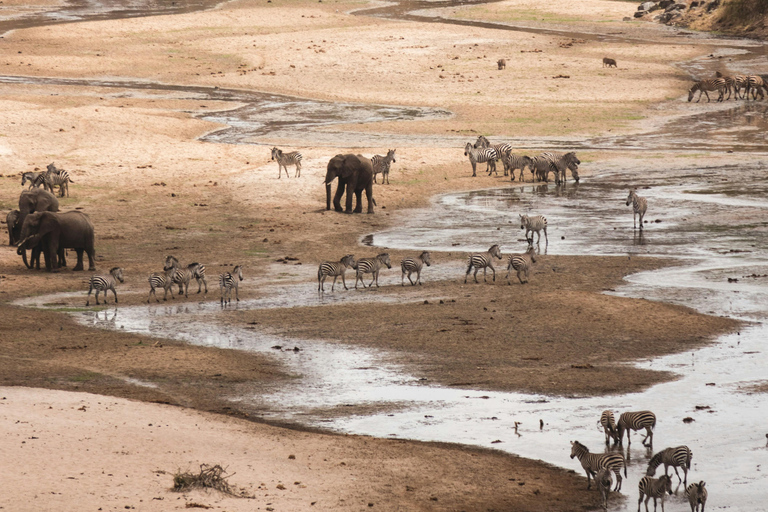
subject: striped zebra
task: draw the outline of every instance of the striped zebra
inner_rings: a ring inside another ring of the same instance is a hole
[[[345,290],[348,290],[345,283],[345,273],[348,268],[354,267],[356,263],[353,255],[349,254],[341,258],[339,262],[323,262],[319,265],[318,272],[318,292],[324,292],[324,282],[327,277],[333,276],[332,292],[334,289],[336,280],[340,275]]]
[[[606,468],[613,472],[616,477],[616,487],[612,490],[617,491],[621,489],[622,482],[621,469],[623,465],[624,471],[624,475],[627,476],[627,468],[626,461],[621,453],[617,452],[613,452],[604,454],[592,454],[586,446],[577,441],[572,441],[571,459],[578,458],[587,475],[588,481],[588,489],[591,489],[591,477],[595,475],[600,469]]]
[[[698,483],[693,483],[688,486],[685,491],[685,495],[688,499],[692,512],[699,512],[699,505],[701,505],[701,512],[704,512],[705,505],[707,500],[708,493],[705,487],[706,484],[703,480]]]
[[[207,294],[207,282],[205,278],[205,269],[204,265],[197,263],[191,263],[185,268],[181,266],[177,258],[169,254],[165,261],[164,270],[167,271],[173,269],[173,273],[172,278],[173,284],[177,284],[179,288],[179,295],[184,294],[185,298],[188,298],[188,288],[191,281],[194,277],[198,285],[198,294],[201,293],[203,283],[205,286],[205,294]]]
[[[516,270],[517,276],[521,284],[529,283],[529,276],[530,268],[536,261],[535,254],[535,250],[531,242],[526,252],[522,254],[514,254],[509,256],[507,268],[508,272],[506,277],[509,285],[510,283],[509,276],[512,269]]]
[[[646,410],[647,411],[627,412],[621,414],[617,425],[618,429],[618,434],[619,444],[622,444],[624,431],[627,431],[628,447],[631,443],[630,436],[630,430],[639,430],[645,428],[646,434],[641,443],[646,446],[646,440],[650,440],[647,445],[652,447],[653,439],[653,429],[656,423],[656,417],[654,413]]]
[[[154,294],[157,303],[159,300],[156,294],[156,289],[164,289],[164,296],[163,301],[167,300],[167,294],[170,289],[171,298],[175,299],[173,292],[173,278],[174,268],[163,272],[154,273],[150,274],[148,279],[150,286],[150,290],[147,302],[149,303],[152,295]]]
[[[613,483],[611,470],[605,467],[597,471],[594,477],[596,485],[603,501],[603,509],[607,511],[607,499]]]
[[[41,181],[43,180],[38,180],[39,176],[43,173],[39,172],[33,172],[29,171],[22,174],[22,178],[21,185],[24,186],[26,182],[29,182],[29,189],[38,186],[45,184]]]
[[[354,266],[356,270],[356,275],[355,288],[357,289],[358,280],[362,283],[364,288],[366,287],[363,278],[364,274],[371,273],[372,275],[372,282],[367,286],[371,287],[375,283],[378,289],[379,286],[378,280],[380,269],[384,266],[391,270],[391,261],[388,253],[382,253],[372,258],[362,258],[358,260]]]
[[[107,299],[107,293],[110,289],[114,294],[115,304],[117,304],[118,300],[115,287],[117,282],[123,283],[123,268],[119,267],[113,267],[107,275],[94,275],[89,278],[89,288],[86,306],[89,306],[91,292],[94,290],[96,291],[95,295],[96,305],[100,305],[98,299],[100,290],[104,292],[104,302],[106,305]]]
[[[555,184],[565,184],[566,180],[566,170],[570,170],[574,181],[578,183],[580,179],[578,172],[578,167],[581,163],[574,152],[561,153],[553,152],[544,152],[541,156],[549,160],[553,167],[557,169]]]
[[[665,469],[664,475],[667,475],[669,465],[673,467],[678,478],[685,485],[687,485],[687,473],[691,467],[692,452],[686,445],[667,448],[657,453],[650,459],[646,474],[648,476],[653,476],[658,466],[663,464]],[[678,466],[682,468],[684,472],[684,479],[681,479],[677,470]]]
[[[286,173],[286,177],[290,177],[287,169],[287,165],[296,165],[295,177],[300,177],[302,156],[300,152],[296,151],[286,153],[274,146],[271,151],[272,160],[277,161],[279,166],[279,180],[282,175],[282,169],[284,168]]]
[[[487,268],[491,269],[493,273],[493,280],[495,283],[495,270],[492,263],[494,257],[501,261],[502,257],[499,245],[495,244],[486,252],[482,253],[474,253],[469,256],[468,261],[468,266],[465,277],[464,283],[466,284],[467,278],[473,267],[475,268],[474,277],[475,283],[478,283],[477,276],[478,270],[482,268],[484,273],[484,282],[486,282]]]
[[[480,134],[477,139],[473,146],[474,147],[479,149],[480,148],[487,148],[491,146],[490,142],[485,136],[481,135]]]
[[[205,289],[204,295],[207,295],[208,290],[207,287],[207,281],[205,275],[206,270],[204,265],[196,262],[188,265],[187,267],[192,274],[192,277],[194,277],[198,285],[198,294],[201,293],[202,287],[201,285],[204,285]]]
[[[473,169],[472,177],[476,177],[476,167],[477,163],[487,162],[489,171],[489,175],[497,170],[496,169],[495,161],[497,160],[497,152],[492,148],[474,148],[472,143],[466,143],[464,155],[468,156]]]
[[[643,230],[643,219],[647,209],[647,199],[637,195],[635,190],[630,190],[626,202],[626,206],[632,204],[633,210],[633,229],[637,229],[637,217],[639,214],[640,222],[640,229]]]
[[[743,89],[746,91],[747,81],[747,76],[743,75],[734,75],[733,77],[734,81],[733,88],[736,95],[737,99],[744,99],[744,95],[739,92]]]
[[[764,97],[764,93],[763,89],[767,87],[761,76],[755,75],[748,75],[746,82],[746,96],[748,100],[751,91],[752,93],[752,99],[756,100],[758,95],[759,93],[761,101]]]
[[[371,162],[373,171],[374,183],[377,183],[377,174],[382,173],[382,183],[383,185],[386,179],[386,184],[390,184],[388,179],[391,163],[396,162],[395,157],[396,149],[389,149],[386,156],[375,155],[371,158]]]
[[[604,410],[601,415],[599,422],[603,429],[605,434],[605,444],[608,445],[610,444],[610,439],[614,439],[614,443],[618,443],[617,434],[617,430],[613,411],[609,410]]]
[[[231,293],[233,288],[235,290],[236,300],[239,301],[239,281],[243,281],[243,276],[241,266],[234,266],[233,271],[224,273],[219,275],[219,282],[221,297],[220,301],[222,306],[231,302]]]
[[[657,499],[661,498],[662,512],[664,512],[664,501],[666,494],[673,495],[670,476],[664,475],[657,479],[647,476],[643,477],[639,482],[638,487],[639,493],[638,508],[638,512],[640,512],[640,505],[645,495],[645,510],[648,512],[648,501],[653,497],[654,503],[654,512],[656,509]]]
[[[531,163],[529,167],[533,176],[536,181],[541,181],[548,182],[548,176],[550,172],[553,172],[557,178],[558,174],[557,170],[548,159],[544,158],[541,154],[531,158]]]
[[[688,102],[691,102],[696,92],[699,91],[699,97],[696,103],[700,102],[702,94],[706,95],[709,103],[710,100],[708,92],[718,91],[719,95],[717,102],[723,101],[724,94],[727,87],[726,82],[723,78],[716,78],[714,79],[706,79],[695,82],[691,88],[689,89]]]
[[[525,229],[525,237],[532,245],[533,235],[534,231],[537,235],[537,244],[539,244],[541,231],[543,231],[545,235],[545,245],[548,245],[547,224],[547,219],[542,215],[531,216],[527,215],[519,215],[521,225],[521,229]],[[530,238],[529,233],[531,233]]]
[[[401,278],[401,286],[404,286],[404,280],[406,273],[411,285],[415,285],[417,283],[421,286],[420,274],[424,264],[431,266],[430,254],[428,251],[424,251],[417,257],[407,257],[401,261],[401,269],[402,273]],[[413,282],[410,275],[415,271],[417,275],[417,281]]]
[[[504,176],[508,176],[509,169],[508,169],[507,164],[504,160],[504,157],[510,155],[513,149],[512,145],[508,143],[492,144],[490,142],[485,136],[480,135],[473,146],[475,149],[490,148],[494,149],[496,152],[496,156],[494,163],[498,160],[501,160],[504,167]],[[495,166],[491,170],[490,163],[486,170],[488,174],[495,173],[498,175]]]
[[[515,181],[515,176],[514,172],[516,169],[520,169],[518,180],[520,181],[524,181],[523,171],[527,167],[533,169],[533,162],[531,158],[527,156],[513,154],[510,152],[501,157],[505,170],[505,176],[507,176],[507,170],[511,175],[511,181]]]
[[[736,81],[735,77],[731,76],[723,75],[719,70],[716,74],[716,78],[721,78],[725,80],[726,88],[729,97],[725,98],[726,101],[730,99],[733,91],[735,94],[736,90]],[[738,94],[737,96],[733,99],[738,99]]]
[[[59,197],[64,197],[65,191],[68,198],[69,196],[68,187],[68,183],[74,183],[70,177],[68,171],[61,169],[57,169],[53,163],[52,163],[47,166],[47,171],[41,174],[38,178],[43,180],[47,189],[52,193],[54,192],[54,187],[59,186]]]

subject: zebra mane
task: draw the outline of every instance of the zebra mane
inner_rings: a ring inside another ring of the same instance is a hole
[[[649,461],[649,462],[646,474],[648,476],[652,476],[655,472],[657,467],[662,463],[662,459],[664,451],[660,451],[654,455]]]
[[[112,267],[114,268],[110,269],[110,273],[117,271],[117,270],[121,268],[119,267]]]

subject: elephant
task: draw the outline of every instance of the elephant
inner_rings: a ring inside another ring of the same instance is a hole
[[[9,237],[9,245],[14,246],[19,240],[20,233],[21,229],[21,225],[18,221],[20,215],[20,210],[14,209],[7,214],[6,221]]]
[[[341,198],[346,190],[346,206],[345,213],[353,213],[352,206],[353,193],[356,197],[356,205],[354,213],[362,213],[362,193],[365,189],[368,205],[367,214],[373,214],[375,202],[373,195],[373,171],[370,159],[366,158],[361,155],[347,154],[339,154],[332,158],[328,163],[326,176],[324,181],[326,188],[326,211],[331,209],[331,183],[338,176],[339,182],[333,201],[334,209],[339,212],[343,211],[341,207]]]
[[[58,213],[44,211],[28,215],[23,224],[17,253],[21,254],[41,243],[46,262],[46,270],[56,272],[59,268],[63,249],[70,248],[77,252],[78,261],[73,270],[78,271],[83,270],[83,252],[87,252],[89,259],[89,271],[95,270],[94,227],[88,215],[77,211]]]
[[[23,226],[26,216],[32,213],[44,211],[55,212],[59,212],[59,201],[54,195],[46,190],[39,188],[34,188],[27,190],[21,192],[19,199],[19,215],[18,222],[20,226]]]

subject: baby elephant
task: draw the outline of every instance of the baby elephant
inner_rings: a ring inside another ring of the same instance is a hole
[[[497,61],[498,69],[501,70],[505,69],[506,67],[506,60],[502,58]]]
[[[605,57],[605,58],[602,59],[603,65],[603,67],[617,67],[617,64],[615,59]]]

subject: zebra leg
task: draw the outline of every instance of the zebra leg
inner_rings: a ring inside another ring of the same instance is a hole
[[[342,273],[341,276],[343,285],[345,290],[349,290],[348,289],[345,283],[345,273]]]
[[[418,270],[417,273],[417,282],[420,286],[421,285],[423,284],[420,279],[420,271],[422,270]],[[410,277],[409,275],[409,279],[410,281]]]
[[[116,305],[118,303],[118,299],[116,293],[116,289],[114,288],[112,288],[113,293],[115,302]]]
[[[495,282],[495,268],[491,265],[488,266],[491,268],[493,275],[493,282]]]
[[[401,286],[404,286],[404,281],[406,273],[406,272],[403,271],[401,274]],[[409,282],[410,280],[410,275],[409,277]]]
[[[615,468],[614,471],[615,476],[617,481],[615,486],[614,491],[618,491],[621,489],[622,481],[621,471],[620,468]]]
[[[545,245],[548,246],[548,237],[546,229],[546,225],[543,229],[545,236]],[[540,239],[540,233],[539,235],[539,241]]]
[[[332,285],[332,292],[333,292],[335,287],[335,283],[337,279],[337,276],[334,276],[334,279]]]
[[[385,178],[386,176],[386,182],[388,186],[390,184],[389,179],[389,171],[387,171],[384,175]]]
[[[93,288],[92,286],[89,286],[89,291],[87,297],[87,301],[86,306],[89,306],[90,296],[92,292]]]
[[[476,177],[476,164],[475,162],[471,162],[472,168],[473,168],[473,172],[472,177]]]
[[[378,282],[378,277],[379,271],[377,270],[372,273],[372,280],[370,284],[369,283],[369,287],[372,287],[374,283],[374,281],[378,289],[379,285]]]
[[[295,177],[300,177],[301,171],[301,165],[300,161],[297,161],[296,164],[296,168]]]
[[[517,271],[517,276],[520,282],[520,284],[524,284],[524,282],[522,276],[524,272],[522,268]],[[527,283],[527,279],[526,277],[526,281]]]
[[[675,473],[679,480],[679,482],[682,482],[683,480],[679,475],[677,466],[672,466],[675,472]],[[666,472],[666,468],[665,466],[665,470]]]
[[[475,283],[479,283],[479,282],[476,277],[479,270],[480,269],[476,267],[475,269],[474,276]]]
[[[467,282],[467,278],[471,271],[472,267],[472,264],[471,261],[468,267],[466,272],[464,284],[468,283]]]

